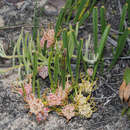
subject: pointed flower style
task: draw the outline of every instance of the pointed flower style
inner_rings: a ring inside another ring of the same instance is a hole
[[[54,36],[55,34],[54,29],[49,29],[45,31],[44,30],[43,36],[40,42],[40,46],[43,47],[44,47],[45,41],[47,41],[47,46],[46,47],[48,48],[53,45],[54,41]]]
[[[75,108],[73,104],[69,104],[67,105],[62,109],[62,113],[67,119],[68,120],[69,120],[73,117],[75,116],[75,111],[74,113]]]

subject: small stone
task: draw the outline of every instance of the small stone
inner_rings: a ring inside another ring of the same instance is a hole
[[[39,7],[37,8],[42,7],[46,4],[47,0],[38,0],[37,3],[37,7]]]
[[[4,17],[0,16],[0,27],[3,27],[5,23],[3,18]]]
[[[49,5],[45,5],[44,8],[44,12],[46,15],[53,16],[58,15],[58,13],[57,9],[53,6]]]
[[[24,4],[24,1],[20,1],[22,2],[18,2],[17,5],[16,3],[17,9],[21,9],[23,4]]]

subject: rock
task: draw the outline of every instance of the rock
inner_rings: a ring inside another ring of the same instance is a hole
[[[4,17],[0,16],[0,27],[3,27],[5,23],[3,18]]]
[[[57,16],[58,15],[58,11],[54,6],[50,5],[45,5],[44,8],[44,13],[48,16]]]
[[[24,3],[24,1],[20,1],[22,2],[18,2],[16,5],[17,9],[21,9],[21,8]]]
[[[57,16],[60,12],[61,8],[63,8],[65,6],[66,0],[55,0],[55,2],[52,0],[48,0],[44,7],[44,13],[48,16]]]
[[[47,1],[48,0],[38,0],[37,3],[37,7],[40,8],[38,7],[43,7]]]

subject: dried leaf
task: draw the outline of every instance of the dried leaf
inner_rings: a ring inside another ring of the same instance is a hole
[[[130,82],[126,87],[124,91],[124,100],[127,102],[129,100],[130,96]]]
[[[124,80],[120,87],[119,92],[119,96],[121,100],[122,102],[124,98],[124,93],[126,86],[126,82]]]

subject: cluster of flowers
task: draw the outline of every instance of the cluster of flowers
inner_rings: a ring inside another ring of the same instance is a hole
[[[91,93],[92,91],[93,84],[88,81],[83,80],[82,83],[79,84],[79,88],[78,92],[75,96],[73,102],[69,103],[68,102],[68,96],[70,93],[72,89],[72,88],[71,84],[67,81],[64,90],[61,85],[58,84],[58,86],[54,93],[51,89],[47,94],[43,94],[43,95],[40,99],[35,97],[35,96],[32,92],[32,85],[30,84],[25,84],[24,89],[24,90],[21,88],[18,89],[19,94],[20,94],[25,97],[24,98],[30,110],[29,113],[31,114],[35,114],[36,116],[37,121],[39,122],[47,119],[48,115],[49,112],[55,110],[52,108],[58,108],[60,109],[56,112],[60,115],[65,116],[68,121],[73,117],[79,114],[88,118],[90,118],[93,112],[91,105],[88,101],[90,97],[90,95],[87,97],[83,96],[82,92],[85,91],[83,92]],[[24,96],[24,92],[25,93],[26,96]],[[43,77],[42,75],[41,77]]]
[[[66,82],[64,90],[62,86],[63,85],[58,84],[57,89],[54,91],[53,92],[50,88],[50,92],[46,93],[45,92],[41,98],[36,98],[32,91],[32,87],[31,78],[33,77],[29,77],[30,83],[29,81],[25,81],[23,85],[23,88],[17,88],[18,93],[23,96],[25,100],[28,105],[30,115],[31,114],[35,114],[36,116],[37,121],[39,122],[43,120],[46,120],[50,111],[56,110],[59,115],[63,115],[68,121],[73,117],[79,114],[84,116],[88,118],[92,115],[93,111],[91,107],[91,104],[87,102],[90,98],[91,93],[93,89],[94,83],[91,83],[87,80],[82,80],[82,83],[79,83],[78,88],[78,90],[75,96],[71,102],[70,104],[68,98],[72,89],[72,87],[68,80]],[[54,36],[55,34],[53,29],[49,29],[45,31],[44,30],[43,36],[41,40],[40,45],[42,47],[44,47],[45,42],[47,42],[47,46],[46,47],[48,48],[53,45],[54,41]],[[39,76],[44,79],[48,76],[48,67],[46,66],[42,66],[44,67],[38,67]],[[93,72],[92,69],[88,69],[88,75],[91,76]],[[83,96],[82,92],[85,92],[89,94],[89,96],[87,97]],[[58,111],[57,109],[58,107]]]
[[[43,36],[40,42],[40,45],[43,49],[45,42],[47,42],[47,46],[46,47],[48,48],[53,45],[54,41],[54,38],[55,34],[54,29],[49,29],[43,32]]]

